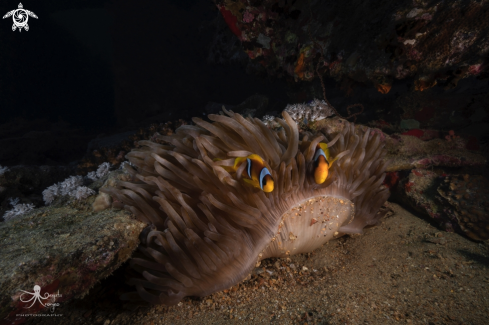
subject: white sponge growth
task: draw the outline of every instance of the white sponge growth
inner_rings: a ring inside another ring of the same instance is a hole
[[[330,106],[323,100],[314,99],[314,100],[307,104],[306,103],[298,104],[290,104],[286,106],[285,110],[297,124],[303,123],[307,124],[307,123],[321,120],[333,115],[335,110]]]
[[[15,217],[20,216],[34,209],[35,208],[34,204],[19,204],[19,198],[14,198],[16,199],[9,198],[9,201],[13,208],[5,213],[3,217],[5,221],[11,220]]]

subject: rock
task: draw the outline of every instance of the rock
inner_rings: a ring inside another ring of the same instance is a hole
[[[448,216],[443,210],[443,206],[436,189],[443,183],[444,177],[438,173],[430,170],[418,169],[414,169],[409,173],[407,177],[402,178],[394,189],[391,197],[392,199],[410,207],[421,213],[430,217],[444,230],[452,232],[459,229],[456,218]]]
[[[489,239],[489,203],[489,191],[488,180],[482,176],[472,175],[446,175],[439,170],[435,171],[420,169],[413,169],[408,176],[400,180],[398,184],[393,190],[392,199],[409,206],[433,219],[442,229],[451,232],[455,231],[476,240],[484,240]],[[431,242],[443,244],[444,238],[434,238]]]
[[[475,152],[465,149],[466,144],[465,140],[461,138],[456,141],[448,141],[445,139],[436,138],[428,141],[424,141],[415,136],[395,134],[386,138],[386,148],[388,152],[386,158],[393,160],[387,171],[391,171],[408,170],[418,168],[429,168],[434,166],[447,167],[477,166],[481,166],[486,163],[486,159],[481,155]]]
[[[94,284],[109,275],[128,259],[139,243],[138,237],[145,225],[131,217],[130,213],[120,210],[106,210],[98,213],[92,212],[91,203],[96,199],[92,196],[85,202],[76,201],[67,204],[38,208],[27,214],[0,224],[0,304],[2,308],[0,312],[1,319],[7,319],[12,322],[17,322],[16,313],[25,313],[25,307],[29,305],[20,300],[22,290],[33,293],[35,286],[39,286],[41,295],[50,294],[60,294],[55,303],[63,303],[75,298],[83,297]],[[42,310],[42,306],[38,304],[29,309],[29,313],[36,313]],[[24,293],[23,300],[28,300],[31,296]]]
[[[489,180],[482,176],[476,175],[454,175],[446,177],[443,183],[439,186],[437,191],[451,207],[447,210],[456,217],[461,228],[469,237],[475,240],[484,240],[489,239]]]
[[[449,141],[445,138],[440,138],[440,133],[433,130],[421,130],[420,137],[425,136],[430,140],[424,141],[417,136],[410,135],[396,134],[389,135],[376,128],[370,128],[371,132],[380,134],[380,140],[384,142],[387,152],[385,159],[391,160],[391,163],[387,169],[388,172],[414,169],[419,168],[430,168],[434,166],[445,167],[480,166],[485,164],[486,160],[480,153],[466,149],[470,139],[461,137]],[[336,133],[341,132],[344,126],[343,119],[335,117],[323,119],[308,126],[315,131],[320,131],[332,138]],[[356,124],[355,128],[359,130],[365,131],[368,127],[364,125]]]
[[[254,70],[262,74],[264,69],[269,76],[286,77],[297,81],[314,79],[319,73],[344,81],[348,80],[371,85],[383,94],[388,93],[392,85],[392,79],[403,79],[414,76],[415,90],[424,91],[442,82],[448,88],[456,86],[458,81],[469,76],[486,77],[489,73],[484,50],[489,44],[489,40],[480,38],[489,32],[489,15],[486,4],[473,0],[462,3],[452,3],[436,0],[417,8],[419,2],[383,2],[373,6],[371,1],[358,13],[358,1],[344,1],[341,7],[333,7],[327,2],[298,2],[291,6],[271,0],[262,1],[252,4],[244,0],[218,2],[217,6],[230,29],[243,44],[243,49],[250,59],[261,63]],[[251,22],[249,13],[256,18]],[[269,20],[275,21],[272,29]]]

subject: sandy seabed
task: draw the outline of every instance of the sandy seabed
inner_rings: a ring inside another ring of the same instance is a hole
[[[85,298],[61,305],[56,311],[61,317],[42,317],[30,319],[26,324],[101,324],[105,325],[128,324],[314,324],[468,324],[480,325],[489,324],[489,243],[476,243],[457,234],[441,231],[424,219],[407,211],[397,204],[389,203],[394,213],[385,218],[380,225],[365,230],[363,235],[343,237],[328,243],[311,253],[284,258],[264,260],[248,280],[230,289],[202,298],[186,298],[176,306],[168,307],[159,306],[131,311],[125,310],[117,297],[120,280],[115,275],[99,283]]]

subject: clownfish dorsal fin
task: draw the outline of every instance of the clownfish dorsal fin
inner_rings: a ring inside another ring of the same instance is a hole
[[[234,168],[235,169],[237,169],[240,164],[245,161],[246,161],[247,157],[239,157],[235,159]]]
[[[251,154],[253,155],[249,155],[248,157],[245,157],[252,160],[256,160],[260,162],[260,163],[264,163],[264,161],[261,156],[260,156],[256,154]]]
[[[333,159],[331,156],[329,149],[329,148],[326,143],[321,142],[320,144],[319,142],[319,147],[323,150],[325,157],[327,161],[330,166],[338,159],[337,157]]]
[[[330,156],[329,148],[328,147],[326,143],[321,142],[320,144],[319,142],[319,147],[322,149],[325,155],[326,160],[329,162],[331,157]]]

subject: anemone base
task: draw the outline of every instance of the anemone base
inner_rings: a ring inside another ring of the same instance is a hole
[[[353,220],[355,210],[354,205],[350,200],[341,197],[323,196],[318,196],[307,199],[301,202],[282,215],[282,219],[277,232],[266,249],[262,253],[261,259],[272,257],[281,257],[310,252],[332,239],[344,235],[338,231],[339,228],[349,223]]]

